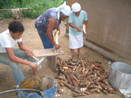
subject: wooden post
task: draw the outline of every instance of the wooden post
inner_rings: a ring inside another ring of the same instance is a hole
[[[32,8],[16,8],[12,9],[0,9],[0,13],[1,12],[7,11],[12,12],[12,17],[15,19],[20,19],[22,14],[22,11],[25,10],[32,10]]]

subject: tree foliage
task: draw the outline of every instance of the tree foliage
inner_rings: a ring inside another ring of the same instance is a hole
[[[42,12],[51,7],[56,7],[62,3],[64,1],[62,0],[0,0],[0,9],[4,9],[17,8],[32,8],[32,10],[27,10],[22,12],[23,16],[25,17],[29,17],[34,18],[38,16],[39,14],[44,13]],[[8,16],[8,13],[10,12],[3,12],[4,15]]]

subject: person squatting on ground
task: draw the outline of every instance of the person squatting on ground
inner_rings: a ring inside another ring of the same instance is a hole
[[[1,33],[0,34],[0,63],[2,63],[8,65],[12,70],[13,75],[17,85],[19,85],[21,81],[25,78],[23,73],[20,67],[20,64],[24,64],[27,65],[32,68],[34,75],[36,72],[36,65],[35,60],[31,57],[29,57],[33,55],[32,50],[26,47],[25,46],[22,41],[22,36],[24,31],[24,27],[23,24],[17,21],[13,21],[11,22],[10,22],[7,30]],[[15,48],[15,46],[17,43],[19,48]]]
[[[60,44],[59,46],[55,41],[53,36],[53,32],[55,29],[59,30],[59,26],[61,22],[62,21],[66,19],[67,17],[68,19],[68,17],[71,12],[71,10],[69,6],[65,4],[67,3],[65,1],[64,4],[56,8],[50,8],[47,10],[37,18],[35,22],[35,26],[37,30],[42,42],[45,49],[53,48],[58,49],[60,48]],[[50,63],[52,63],[48,65],[50,65],[53,66],[51,65],[56,66],[54,65],[55,63],[55,57],[49,57]]]
[[[72,12],[69,17],[68,24],[69,22],[69,47],[71,51],[72,55],[72,58],[74,62],[77,62],[79,57],[80,51],[80,50],[83,46],[84,42],[83,41],[83,33],[86,33],[86,31],[83,31],[83,25],[85,26],[84,28],[87,28],[88,19],[87,14],[84,10],[81,10],[81,5],[78,3],[76,2],[72,4],[71,9],[72,7]]]

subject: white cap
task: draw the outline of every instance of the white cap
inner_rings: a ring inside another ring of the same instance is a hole
[[[76,2],[72,4],[72,8],[71,6],[73,12],[79,12],[81,9],[81,5],[78,3]]]
[[[60,11],[60,13],[61,11],[64,15],[69,16],[71,12],[71,10],[70,6],[66,5],[62,7]]]

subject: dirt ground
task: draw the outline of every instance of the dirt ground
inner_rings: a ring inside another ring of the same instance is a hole
[[[26,45],[32,49],[38,49],[43,48],[41,42],[37,33],[34,26],[34,20],[30,19],[23,19],[21,20],[25,27],[25,31],[23,36],[23,40]],[[7,90],[15,88],[15,82],[12,76],[10,68],[6,65],[2,64],[0,64],[0,91]],[[90,61],[98,61],[102,62],[103,67],[106,67],[107,65],[108,60],[104,58],[104,57],[92,50],[88,48],[84,47],[81,51],[81,56],[85,56],[89,58]],[[70,56],[70,52],[68,48],[68,38],[65,34],[65,32],[62,32],[61,35],[60,43],[61,45],[61,49],[64,50],[65,54],[63,55],[61,55],[61,57],[66,59]],[[114,94],[110,94],[106,95],[102,94],[94,94],[82,97],[78,97],[81,98],[122,98],[122,96],[118,93]],[[42,69],[39,70],[41,74],[52,77],[55,77],[56,73],[53,72],[49,66],[45,63],[43,63],[43,65]],[[12,19],[8,19],[4,20],[0,20],[0,32],[4,31],[8,26],[8,24],[11,20]],[[74,98],[71,95],[71,91],[69,89],[65,88],[63,88],[64,90],[63,94],[58,98]],[[24,65],[21,66],[26,76],[32,75],[30,71],[30,68]],[[17,96],[13,93],[9,93],[5,95],[0,95],[0,98],[17,98]],[[62,31],[65,31],[64,26],[62,26]]]

